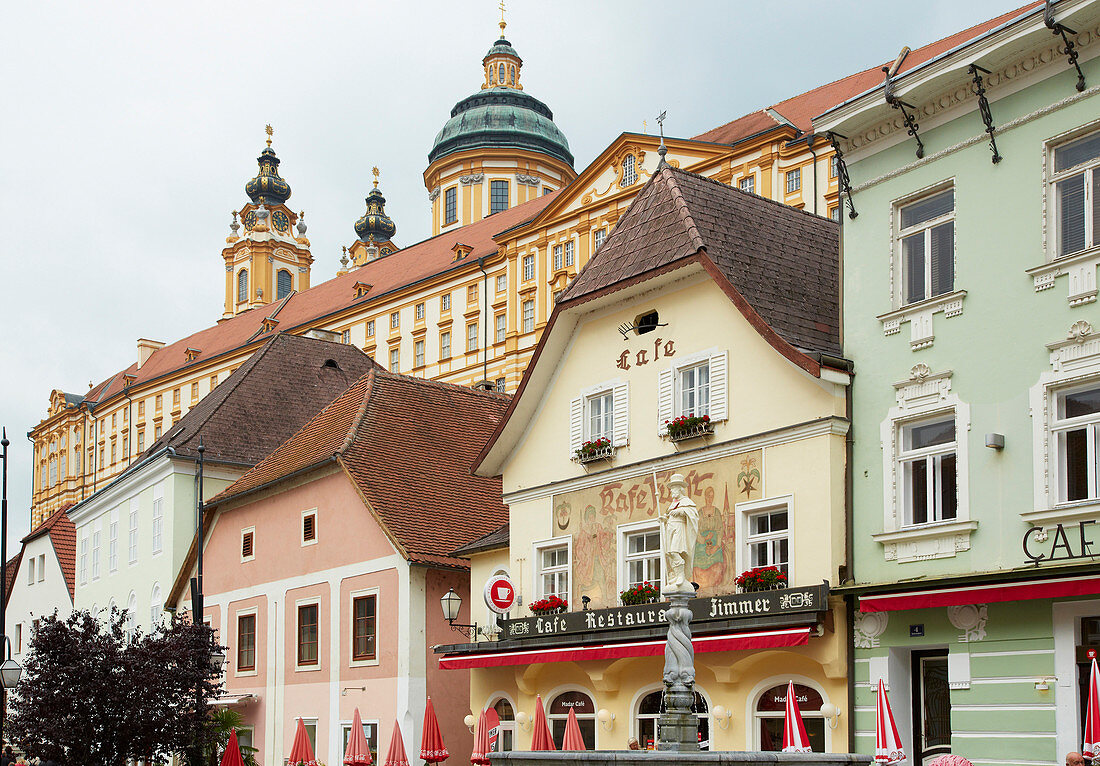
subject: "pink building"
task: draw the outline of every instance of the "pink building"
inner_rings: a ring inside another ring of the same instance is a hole
[[[261,763],[281,764],[289,752],[297,717],[304,718],[320,761],[340,763],[355,707],[359,708],[372,748],[385,747],[398,719],[409,754],[418,753],[426,697],[431,694],[446,744],[457,754],[469,748],[473,740],[462,719],[469,713],[469,672],[439,671],[430,647],[453,642],[455,635],[442,618],[440,599],[449,589],[469,593],[469,563],[451,552],[506,522],[499,480],[472,476],[470,467],[507,406],[506,396],[376,371],[361,378],[275,451],[215,498],[206,507],[204,557],[205,616],[228,649],[223,704],[236,706],[245,719],[244,742],[258,748]],[[189,608],[188,579],[195,574],[193,548],[168,599],[182,613]]]

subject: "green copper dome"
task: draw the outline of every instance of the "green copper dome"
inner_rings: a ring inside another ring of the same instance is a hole
[[[289,184],[279,176],[278,169],[280,162],[272,148],[268,145],[257,159],[259,170],[258,175],[246,183],[245,190],[251,201],[256,204],[265,203],[284,203],[291,195],[291,190]]]
[[[553,113],[544,103],[520,90],[498,86],[483,90],[460,101],[451,111],[451,117],[437,135],[428,156],[430,164],[448,155],[471,148],[502,147],[523,148],[553,156],[573,166],[574,159],[565,136],[553,121]]]
[[[509,41],[505,39],[502,35],[493,45],[483,59],[483,63],[492,56],[500,54],[512,56],[522,63],[522,59],[511,45]]]

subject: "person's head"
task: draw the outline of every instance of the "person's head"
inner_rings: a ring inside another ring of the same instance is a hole
[[[1075,751],[1067,753],[1065,761],[1066,766],[1085,766],[1085,761],[1081,754]]]
[[[628,748],[631,750],[639,750],[640,746],[637,738],[631,736],[627,741]]]
[[[686,495],[687,485],[684,477],[680,474],[673,474],[670,479],[668,484],[671,494],[674,499],[678,499]]]

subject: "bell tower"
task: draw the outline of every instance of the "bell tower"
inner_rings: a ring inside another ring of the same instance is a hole
[[[226,319],[247,310],[285,298],[293,292],[309,289],[310,284],[310,267],[313,261],[304,221],[304,212],[296,213],[285,204],[291,195],[290,185],[278,174],[280,161],[271,147],[273,128],[266,125],[266,145],[258,158],[258,174],[244,185],[249,200],[233,217],[223,254],[225,265],[225,309],[222,318]],[[243,223],[244,234],[239,234]]]
[[[379,167],[372,167],[374,177],[373,188],[365,200],[367,210],[355,223],[357,238],[347,250],[354,267],[358,267],[377,258],[386,256],[398,249],[391,240],[396,232],[396,225],[386,213],[384,206],[386,201],[379,188]]]

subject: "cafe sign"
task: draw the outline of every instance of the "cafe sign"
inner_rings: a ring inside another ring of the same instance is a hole
[[[1075,524],[1065,525],[1059,523],[1051,527],[1033,526],[1024,533],[1022,544],[1023,552],[1028,562],[1037,566],[1042,562],[1094,558],[1099,552],[1091,550],[1095,542],[1089,537],[1094,530],[1088,528],[1096,524],[1096,520],[1082,520]]]
[[[515,639],[661,626],[666,624],[665,613],[667,602],[635,605],[614,608],[539,615],[525,618],[499,621],[501,639]],[[815,586],[763,591],[693,599],[689,602],[694,623],[785,614],[827,611],[828,583]]]

